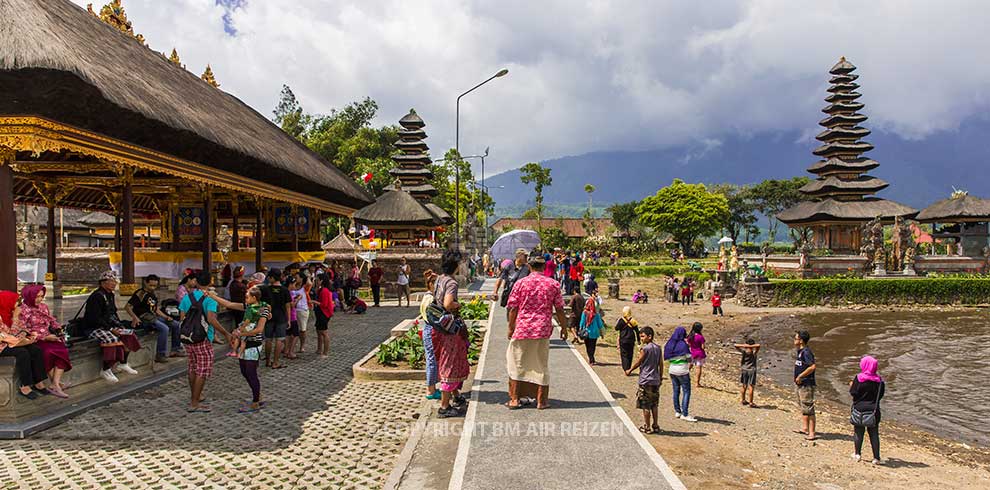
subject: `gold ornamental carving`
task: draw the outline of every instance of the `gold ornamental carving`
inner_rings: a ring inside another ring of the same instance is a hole
[[[208,185],[252,195],[257,198],[274,200],[273,196],[278,196],[277,201],[318,209],[336,214],[348,216],[353,215],[353,209],[300,193],[284,189],[270,183],[253,180],[247,177],[183,159],[39,117],[0,117],[0,146],[19,151],[28,151],[37,157],[47,151],[55,152],[70,151],[95,158],[106,164],[114,163],[139,169],[171,175],[202,185]]]

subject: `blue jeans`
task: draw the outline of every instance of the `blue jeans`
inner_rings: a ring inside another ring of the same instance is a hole
[[[425,322],[423,324],[423,340],[425,364],[426,376],[426,384],[430,387],[435,387],[438,381],[438,368],[432,341],[432,326]]]
[[[142,323],[145,329],[157,331],[157,336],[156,353],[160,355],[166,355],[168,351],[167,347],[171,331],[172,351],[178,351],[181,347],[179,336],[179,325],[174,321],[167,321],[161,318],[156,318],[153,322],[147,323]]]
[[[689,406],[691,391],[690,375],[669,375],[672,383],[673,401],[673,405],[675,412],[684,416],[689,416]],[[680,396],[683,389],[683,398]]]

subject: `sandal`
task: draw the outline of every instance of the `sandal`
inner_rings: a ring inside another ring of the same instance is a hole
[[[551,408],[551,406],[548,402],[548,404],[540,406],[537,406],[537,410],[545,410]]]
[[[287,367],[287,366],[283,364],[278,364],[280,365],[272,365],[271,368],[274,369],[282,369]]]
[[[652,434],[653,432],[652,428],[649,427],[645,425],[640,427],[639,426],[639,431],[645,434]]]
[[[260,405],[258,408],[254,408],[249,405],[246,405],[238,409],[238,413],[244,414],[245,413],[251,413],[255,412],[260,411],[262,407]]]
[[[187,412],[190,413],[209,413],[212,411],[210,407],[198,406],[200,407],[191,408],[187,408]]]
[[[509,410],[517,410],[523,407],[521,404],[512,405],[511,402],[506,402],[505,405]]]
[[[654,434],[658,434],[662,432],[659,426],[660,425],[653,425],[652,428],[651,428]]]

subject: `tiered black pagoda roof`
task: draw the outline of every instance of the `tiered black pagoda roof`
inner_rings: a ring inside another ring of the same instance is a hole
[[[437,194],[436,188],[430,183],[434,175],[430,168],[432,161],[427,152],[428,148],[424,140],[427,136],[423,128],[426,123],[412,110],[398,122],[403,129],[398,132],[400,139],[394,146],[402,152],[392,157],[398,166],[389,171],[396,180],[396,184],[386,187],[386,192],[377,198],[375,202],[357,211],[354,215],[355,221],[376,228],[397,230],[412,229],[428,229],[452,223],[453,219],[450,214],[429,201]]]
[[[820,221],[867,221],[879,216],[883,218],[912,215],[917,211],[898,203],[877,198],[872,195],[888,187],[888,183],[865,173],[878,167],[879,163],[861,155],[874,148],[872,144],[860,140],[870,134],[870,130],[858,125],[868,118],[859,112],[865,105],[856,101],[862,96],[857,90],[860,86],[855,81],[859,76],[852,73],[857,68],[843,57],[830,70],[831,75],[829,93],[825,100],[829,105],[822,110],[827,116],[818,123],[826,129],[815,137],[822,144],[812,152],[823,159],[808,167],[808,171],[818,178],[800,189],[810,200],[785,211],[776,216],[784,223],[799,224]]]
[[[427,152],[429,148],[423,140],[428,136],[422,128],[426,125],[413,108],[407,115],[400,119],[399,124],[403,129],[398,132],[400,140],[395,143],[395,147],[402,152],[392,157],[398,166],[389,172],[401,182],[403,190],[409,193],[418,200],[425,203],[438,193],[430,181],[434,175],[430,167],[432,162]]]

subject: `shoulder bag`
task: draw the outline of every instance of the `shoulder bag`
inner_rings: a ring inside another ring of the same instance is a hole
[[[465,325],[462,319],[447,311],[442,304],[443,298],[440,293],[441,282],[438,281],[434,290],[434,300],[426,309],[426,316],[425,320],[433,328],[450,335],[457,334]]]
[[[874,408],[874,410],[870,412],[862,412],[858,410],[854,406],[851,408],[850,423],[855,426],[871,428],[876,427],[878,423],[877,416],[879,406],[880,394],[884,384],[880,383],[877,389],[877,396]]]

